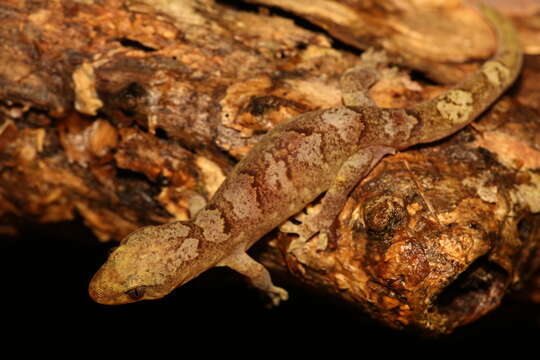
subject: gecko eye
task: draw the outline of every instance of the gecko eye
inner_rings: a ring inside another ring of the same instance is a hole
[[[146,287],[147,286],[139,286],[134,288],[133,288],[125,292],[132,300],[137,300],[141,299],[144,295]]]

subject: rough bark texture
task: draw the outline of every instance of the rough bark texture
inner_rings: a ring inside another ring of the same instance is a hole
[[[0,4],[0,211],[2,231],[12,232],[17,217],[43,222],[68,220],[78,212],[100,240],[118,240],[139,226],[189,218],[217,188],[230,169],[270,127],[301,112],[340,104],[339,74],[361,61],[351,47],[333,46],[330,35],[350,45],[365,48],[373,46],[386,49],[390,61],[414,68],[441,82],[453,82],[475,66],[469,60],[487,57],[495,43],[479,16],[456,1],[434,11],[435,1],[392,1],[383,6],[370,2],[340,1],[256,1],[282,9],[273,11],[233,1],[77,1],[22,2],[2,0]],[[443,333],[474,320],[497,306],[505,294],[521,285],[539,265],[540,209],[540,57],[528,56],[520,83],[478,122],[445,141],[413,149],[384,160],[355,190],[332,229],[333,237],[327,242],[315,237],[301,257],[285,257],[283,251],[290,238],[273,232],[259,255],[268,267],[288,274],[324,292],[335,294],[365,309],[376,318],[396,328],[414,328],[431,333]],[[380,106],[401,107],[431,97],[447,88],[412,81],[406,73],[389,67],[371,93]],[[328,35],[315,26],[295,26],[290,13],[325,28]],[[540,302],[538,280],[523,295]],[[471,39],[463,47],[461,38]],[[534,44],[526,48],[533,54]]]
[[[312,240],[303,257],[289,260],[288,268],[304,281],[316,287],[330,289],[340,295],[360,304],[374,316],[396,327],[411,326],[426,330],[447,332],[458,326],[475,320],[496,307],[508,291],[520,285],[538,265],[539,216],[530,213],[539,211],[539,177],[531,170],[539,165],[538,146],[525,141],[529,132],[534,133],[540,130],[538,118],[530,118],[514,113],[517,104],[508,98],[501,101],[495,109],[472,128],[462,132],[442,143],[401,153],[385,160],[356,188],[339,218],[332,227],[335,238],[322,244],[317,237]],[[276,248],[287,241],[281,234]],[[535,159],[527,165],[521,161]],[[524,155],[532,151],[532,158]]]

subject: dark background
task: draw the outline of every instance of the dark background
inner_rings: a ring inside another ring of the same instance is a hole
[[[473,324],[461,328],[451,335],[435,339],[427,339],[410,334],[389,329],[371,320],[355,309],[288,284],[280,283],[289,290],[290,300],[273,309],[266,309],[258,293],[246,285],[240,276],[227,269],[213,269],[175,291],[164,299],[119,306],[105,306],[93,303],[87,294],[87,285],[92,275],[105,260],[108,252],[115,243],[100,243],[80,221],[75,222],[43,225],[23,224],[19,236],[3,236],[0,241],[3,313],[3,327],[11,329],[11,334],[29,335],[28,330],[39,329],[39,336],[59,336],[62,341],[74,336],[97,343],[122,339],[133,342],[131,335],[159,337],[162,333],[177,339],[182,346],[204,340],[205,346],[211,350],[215,339],[233,345],[254,342],[274,346],[299,344],[307,349],[326,344],[354,345],[357,354],[361,354],[365,348],[392,350],[431,345],[474,345],[494,350],[501,346],[540,348],[540,305],[533,305],[509,298],[495,311]],[[129,348],[137,347],[142,344],[130,343]],[[538,358],[538,351],[531,358]]]

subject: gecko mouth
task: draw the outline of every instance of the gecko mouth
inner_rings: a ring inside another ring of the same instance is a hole
[[[478,259],[463,272],[439,294],[433,304],[435,313],[442,315],[446,318],[448,322],[459,326],[472,322],[493,309],[499,304],[503,296],[507,284],[508,276],[505,270],[495,263],[488,260],[485,256]]]

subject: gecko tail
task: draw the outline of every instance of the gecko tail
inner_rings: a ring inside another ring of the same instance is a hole
[[[405,148],[420,143],[432,142],[443,138],[463,128],[489,107],[516,79],[519,74],[522,64],[522,52],[517,32],[510,20],[506,18],[488,6],[481,4],[477,7],[497,37],[497,51],[491,60],[486,61],[477,71],[448,91],[430,100],[403,110],[407,116],[416,118],[418,124],[413,135],[401,146]]]

